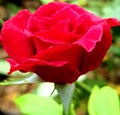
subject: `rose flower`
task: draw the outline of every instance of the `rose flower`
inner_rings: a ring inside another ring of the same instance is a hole
[[[24,72],[33,72],[37,74],[42,80],[50,82],[61,83],[71,83],[77,80],[80,75],[84,74],[89,71],[94,69],[100,64],[111,44],[112,38],[110,31],[112,26],[118,26],[119,22],[114,18],[108,18],[104,19],[100,18],[80,7],[76,5],[67,3],[55,2],[51,2],[38,8],[33,14],[27,10],[22,10],[18,12],[15,16],[5,22],[4,22],[1,33],[2,38],[1,39],[4,48],[11,58],[6,60],[10,63],[11,67],[9,74],[17,70]]]

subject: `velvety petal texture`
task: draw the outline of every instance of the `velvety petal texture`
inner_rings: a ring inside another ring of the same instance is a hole
[[[18,12],[15,16],[5,22],[2,29],[1,34],[1,41],[4,48],[10,57],[6,60],[10,63],[11,67],[9,74],[17,70],[24,72],[32,72],[36,73],[39,77],[45,81],[49,82],[62,83],[71,83],[77,80],[79,76],[88,72],[95,69],[100,64],[111,44],[112,36],[110,31],[111,27],[120,25],[120,23],[117,19],[113,18],[109,18],[103,19],[95,15],[76,5],[62,2],[51,2],[47,4],[40,6],[33,14],[26,10],[22,10]]]

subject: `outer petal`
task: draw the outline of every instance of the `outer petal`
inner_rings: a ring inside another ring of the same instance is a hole
[[[6,22],[8,22],[15,26],[16,26],[20,29],[24,30],[26,27],[26,25],[30,16],[31,16],[31,13],[27,10],[22,10],[20,11],[13,17]]]
[[[68,63],[63,61],[61,62],[54,62],[52,63],[39,60],[35,59],[30,59],[32,60],[28,60],[24,63],[20,65],[15,64],[17,65],[16,66],[14,65],[12,69],[11,67],[11,73],[12,71],[21,70],[23,72],[29,72],[27,71],[33,72],[37,74],[45,81],[59,83],[71,83],[75,81],[76,81],[80,74],[79,71],[75,70],[76,69],[71,67],[71,65],[70,67]],[[9,59],[8,61],[12,64],[14,63],[14,64],[16,63],[12,61],[14,60]]]
[[[83,62],[82,62],[84,50],[83,48],[76,45],[63,45],[61,46],[55,46],[47,49],[41,52],[40,52],[35,56],[31,59],[29,59],[19,65],[15,61],[10,59],[8,60],[11,65],[11,72],[18,70],[19,70],[23,72],[28,72],[28,71],[37,73],[43,80],[51,82],[62,83],[71,83],[75,81],[81,74],[79,70],[79,68],[82,64],[83,66]]]
[[[10,56],[11,57],[17,61],[17,62],[21,62],[33,56],[35,52],[34,50],[34,46],[32,44],[32,40],[28,37],[26,36],[24,32],[20,30],[16,27],[14,26],[10,23],[6,22],[3,27],[2,30],[1,34],[2,36],[1,40],[4,47],[7,52]]]
[[[88,53],[87,51],[85,54],[83,61],[84,62],[82,68],[81,66],[81,71],[82,73],[86,73],[88,71],[95,69],[101,62],[110,46],[112,41],[112,37],[110,33],[110,28],[108,24],[104,24],[103,27],[103,35],[101,41],[100,41],[97,43],[95,48],[90,52]]]
[[[75,44],[82,45],[80,46],[84,47],[87,52],[91,52],[95,47],[97,42],[100,42],[102,37],[103,31],[102,26],[100,25],[95,25],[91,27],[88,31],[82,38],[75,42],[73,43]]]
[[[42,6],[38,9],[36,11],[33,15],[34,17],[39,19],[39,17],[50,17],[57,11],[58,11],[67,6],[70,6],[70,4],[58,2],[51,2],[47,4]]]
[[[78,66],[82,63],[84,62],[80,62],[82,58],[83,55],[82,54],[84,51],[85,50],[81,47],[77,45],[56,45],[58,46],[49,47],[49,48],[38,53],[38,54],[33,57],[33,58],[43,60],[48,62],[61,61],[66,61],[72,66],[76,68],[77,67],[78,69]]]
[[[111,27],[120,25],[120,22],[115,18],[105,18],[107,19],[103,19],[99,21],[100,22],[105,23],[109,23],[107,24]],[[97,23],[98,23],[98,22],[97,22]]]

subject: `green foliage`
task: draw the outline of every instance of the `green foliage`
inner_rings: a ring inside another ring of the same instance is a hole
[[[44,97],[31,94],[25,94],[27,95],[23,95],[19,97],[15,100],[15,102],[18,106],[22,114],[27,115],[62,115],[63,110],[62,106],[55,102],[52,98],[48,97]]]
[[[75,105],[71,104],[70,111],[69,110],[69,115],[76,115],[74,108],[74,106]]]
[[[84,7],[90,11],[94,12],[96,15],[103,17],[112,17],[120,19],[120,8],[119,3],[120,5],[120,0],[77,0],[77,2],[76,3]]]
[[[120,46],[114,45],[112,45],[110,51],[116,56],[120,57]]]
[[[89,96],[91,93],[92,89],[94,86],[95,85],[99,85],[97,86],[102,87],[108,84],[106,82],[105,80],[100,77],[102,76],[97,76],[97,74],[98,73],[94,72],[95,79],[91,78],[87,78],[83,80],[85,81],[79,81],[75,82],[75,89],[73,94],[73,98],[72,102],[74,103],[74,108],[77,109],[82,106],[83,100],[86,104],[87,103]]]
[[[105,7],[103,9],[104,17],[114,17],[120,19],[120,8],[119,3],[120,5],[120,0],[111,0],[111,2],[107,2],[110,4],[104,5]]]
[[[22,9],[22,8],[12,3],[8,3],[7,6],[8,10],[9,8],[11,13],[10,16],[14,16],[18,11]]]
[[[0,28],[2,28],[3,21],[0,17]]]
[[[39,0],[44,4],[46,4],[50,2],[53,2],[55,0]]]
[[[108,86],[104,86],[104,87],[100,89],[98,86],[94,86],[94,87],[90,96],[88,104],[88,109],[89,115],[120,115],[119,107],[120,109],[119,102],[119,97],[116,91],[117,90],[115,90],[112,88]]]

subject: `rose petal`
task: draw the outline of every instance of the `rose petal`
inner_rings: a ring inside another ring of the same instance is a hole
[[[71,83],[76,80],[77,80],[78,76],[80,75],[79,71],[74,68],[71,67],[71,65],[70,67],[68,63],[63,61],[59,62],[51,62],[53,63],[43,61],[41,60],[34,59],[30,59],[23,63],[19,65],[17,64],[15,64],[14,60],[10,59],[8,59],[8,61],[10,64],[12,68],[11,69],[9,73],[9,74],[13,72],[14,71],[19,70],[23,72],[33,72],[39,75],[43,80],[51,82],[60,83]],[[61,77],[64,76],[66,77]],[[53,71],[54,69],[54,73]],[[69,78],[70,76],[70,80]]]
[[[70,4],[64,3],[64,4],[60,2],[52,2],[54,3],[50,3],[46,5],[44,5],[37,9],[36,11],[29,19],[27,27],[30,31],[34,32],[38,31],[42,29],[44,30],[45,29],[49,29],[52,23],[53,23],[51,17],[55,12],[60,10],[65,7],[69,5]]]
[[[60,29],[61,29],[66,32],[72,32],[74,28],[69,19],[64,19],[66,20],[61,20],[57,22],[54,24],[52,25],[54,26]]]
[[[34,17],[39,19],[39,17],[50,17],[57,11],[58,11],[63,8],[69,5],[70,4],[58,2],[51,2],[45,5],[43,5],[37,9],[35,13],[33,15]]]
[[[7,24],[6,22],[4,26],[3,26],[1,34],[2,36],[1,40],[4,47],[4,48],[10,56],[11,57],[17,61],[17,62],[21,62],[33,56],[35,52],[33,46],[32,48],[32,43],[31,39],[26,36],[24,32],[23,34],[23,31],[20,30],[16,27],[7,22]]]
[[[81,72],[83,73],[87,73],[85,72],[95,69],[98,65],[99,67],[100,62],[101,62],[110,46],[112,41],[112,37],[110,32],[110,28],[109,25],[105,24],[104,26],[103,24],[103,35],[101,41],[97,43],[95,48],[90,52],[88,54],[86,51],[85,55],[84,60],[83,58],[84,63],[82,67],[81,68]]]
[[[103,19],[103,21],[108,21],[106,22],[110,25],[108,26],[112,26],[111,27],[120,25],[120,22],[115,18],[106,18],[108,19]]]
[[[91,18],[87,15],[83,14],[82,16],[81,14],[79,18],[77,18],[76,23],[76,25],[73,31],[73,33],[75,33],[83,35],[87,32],[89,28],[93,23],[91,20]]]
[[[27,68],[30,72],[31,69],[29,69],[33,67],[31,66],[40,65],[38,66],[43,65],[45,65],[57,67],[60,67],[68,63],[68,62],[63,61],[57,62],[55,62],[55,61],[51,63],[52,62],[47,62],[43,60],[37,59],[31,59],[33,58],[26,60],[28,61],[22,62],[24,63],[19,64],[14,60],[12,58],[8,58],[7,61],[10,63],[11,67],[11,72],[10,73],[14,72],[13,71],[19,70],[23,71],[21,70],[26,71],[27,71]]]
[[[22,10],[20,11],[13,17],[9,20],[7,21],[10,23],[15,26],[16,26],[20,29],[24,29],[23,30],[27,27],[26,26],[28,19],[31,15],[31,13],[27,10]]]
[[[32,33],[37,32],[41,30],[49,30],[52,24],[52,19],[47,17],[34,17],[34,15],[32,15],[29,19],[27,26],[27,29],[32,32]]]
[[[50,47],[54,45],[55,44],[49,43],[51,42],[46,42],[45,40],[45,42],[38,37],[34,36],[32,37],[33,39],[33,41],[35,45],[36,51],[37,52],[41,51]]]
[[[79,69],[74,68],[68,64],[66,64],[60,67],[48,66],[45,65],[45,66],[36,67],[36,69],[34,69],[34,72],[38,74],[44,81],[47,81],[57,83],[71,83],[77,80],[77,79],[80,75],[81,73],[77,70]]]
[[[102,36],[103,32],[102,26],[100,25],[94,25],[96,26],[91,26],[87,33],[80,39],[73,44],[75,44],[82,45],[80,46],[84,47],[87,52],[91,52],[95,47],[97,42],[101,41]]]
[[[63,30],[56,27],[52,27],[51,30],[47,31],[39,31],[38,33],[34,34],[42,40],[42,41],[47,42],[54,44],[68,44],[73,42],[79,39],[80,39],[81,35],[78,35],[74,33],[68,32],[63,31]]]
[[[84,50],[85,49],[77,45],[55,45],[57,46],[50,47],[47,49],[40,52],[32,58],[43,60],[48,62],[61,61],[67,61],[71,66],[76,68],[76,67],[78,68],[80,64],[84,63],[80,60],[82,59],[84,55],[83,56]],[[73,53],[74,51],[74,55]]]
[[[79,17],[79,14],[70,8],[70,6],[66,7],[60,10],[53,14],[52,18],[54,21],[58,21],[66,19],[69,19],[73,24],[74,25],[77,17]]]

